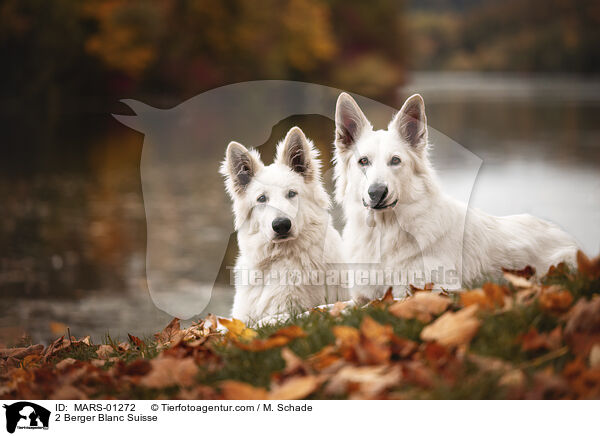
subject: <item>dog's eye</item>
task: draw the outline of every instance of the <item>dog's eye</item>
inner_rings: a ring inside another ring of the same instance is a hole
[[[295,197],[296,195],[297,197],[297,192],[293,190],[289,190],[287,194],[287,198],[289,198],[290,199]]]
[[[369,159],[366,157],[362,157],[358,162],[360,166],[365,166],[369,165]]]
[[[399,157],[395,156],[390,160],[390,165],[391,165],[395,166],[400,164],[401,163],[401,159]]]
[[[261,203],[265,203],[267,200],[266,196],[263,194],[264,195],[260,195],[257,199],[257,202]]]

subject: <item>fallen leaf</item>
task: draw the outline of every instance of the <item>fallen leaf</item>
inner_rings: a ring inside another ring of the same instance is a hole
[[[166,356],[168,357],[160,357],[156,358],[151,361],[151,369],[149,373],[140,380],[140,384],[149,388],[164,388],[174,386],[188,387],[194,384],[196,376],[198,372],[198,367],[192,358],[186,358],[180,359]]]
[[[219,385],[222,393],[225,400],[264,400],[268,398],[267,391],[263,388],[255,387],[247,383],[231,380],[226,380]]]
[[[374,364],[383,364],[389,362],[391,355],[390,341],[394,331],[390,325],[383,325],[376,322],[371,317],[367,316],[362,320],[360,328],[361,337],[360,346],[354,348],[359,362],[363,364],[373,365]]]
[[[154,335],[157,342],[161,345],[168,345],[172,342],[177,342],[175,341],[184,337],[181,331],[180,322],[179,318],[175,318],[159,333]]]
[[[146,346],[146,344],[139,338],[130,334],[128,334],[128,337],[131,343],[135,346],[139,348],[142,348]]]
[[[62,385],[57,388],[48,399],[53,400],[84,400],[88,399],[87,395],[79,389],[72,385]]]
[[[580,249],[577,253],[577,259],[578,269],[581,274],[593,280],[600,278],[600,256],[590,260]]]
[[[515,294],[515,300],[516,304],[525,306],[529,305],[535,301],[539,295],[541,291],[541,287],[536,285],[530,288],[519,291]]]
[[[514,288],[519,289],[529,288],[534,284],[525,278],[525,277],[507,272],[505,272],[503,276]]]
[[[448,297],[429,292],[419,292],[414,295],[395,303],[388,308],[389,312],[395,316],[406,319],[411,319],[415,318],[422,322],[427,323],[431,321],[434,315],[438,315],[446,310],[450,306],[451,301]]]
[[[386,365],[380,366],[365,366],[361,367],[349,366],[344,367],[332,376],[325,388],[325,393],[330,395],[339,396],[350,394],[353,399],[372,399],[382,394],[386,390],[399,384],[402,378],[402,372],[399,366],[390,367]]]
[[[331,316],[336,317],[340,316],[342,312],[346,307],[348,303],[339,301],[335,303],[334,304],[332,308],[331,308],[329,312]]]
[[[394,289],[390,286],[386,291],[384,295],[380,300],[381,302],[386,303],[390,303],[394,301],[393,290]]]
[[[234,318],[230,320],[222,318],[219,318],[219,322],[228,329],[227,335],[226,336],[231,339],[249,340],[254,338],[258,333],[254,330],[247,327],[243,322],[239,320]]]
[[[61,371],[71,366],[77,362],[77,360],[73,358],[67,358],[62,360],[56,364],[56,369],[60,371]]]
[[[419,288],[411,284],[409,284],[409,286],[411,294],[415,294],[421,292],[430,292],[432,291],[434,287],[434,283],[430,282],[431,283],[426,283],[423,288]]]
[[[478,305],[482,308],[487,309],[494,309],[493,303],[489,301],[483,289],[477,289],[461,292],[459,295],[461,305],[465,307],[473,305]]]
[[[32,354],[37,355],[41,354],[44,349],[44,345],[39,344],[26,347],[18,348],[0,349],[0,358],[5,358],[12,357],[15,359],[22,359]]]
[[[348,326],[333,326],[332,331],[337,340],[339,346],[346,347],[358,345],[360,340],[360,332],[356,328]]]
[[[421,339],[425,341],[436,341],[445,346],[455,346],[468,344],[475,335],[480,326],[481,322],[476,316],[477,306],[469,306],[456,312],[446,312],[432,323],[424,328],[421,333]]]
[[[285,362],[285,367],[283,371],[283,375],[289,375],[305,369],[305,364],[303,360],[294,353],[288,348],[284,347],[281,351],[281,356]]]
[[[569,291],[556,286],[551,286],[547,287],[543,287],[538,299],[541,308],[546,311],[551,312],[559,313],[567,311],[573,301],[573,296]]]
[[[549,333],[539,333],[536,328],[532,327],[527,333],[520,335],[519,340],[523,351],[531,351],[543,349],[552,350],[559,348],[562,341],[562,331],[560,325]]]
[[[518,388],[524,386],[526,379],[525,375],[523,371],[519,369],[515,369],[505,373],[498,381],[498,385],[504,387],[514,388]]]
[[[105,360],[109,358],[114,352],[114,350],[112,346],[108,345],[100,345],[96,351],[96,353],[99,359],[103,359]]]
[[[576,303],[565,316],[567,320],[565,327],[564,334],[565,340],[576,354],[587,356],[595,344],[600,344],[600,296],[596,296],[590,300],[580,299]]]
[[[319,380],[316,376],[308,375],[306,376],[302,376],[290,378],[281,384],[273,388],[268,396],[269,400],[297,400],[306,398],[318,388],[320,384]]]
[[[294,339],[306,336],[306,333],[299,326],[291,325],[277,331],[267,338],[265,339],[255,339],[249,343],[241,342],[237,340],[234,340],[234,344],[239,348],[249,351],[262,351],[286,345]]]

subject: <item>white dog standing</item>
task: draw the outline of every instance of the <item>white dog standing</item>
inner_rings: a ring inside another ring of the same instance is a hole
[[[564,261],[573,264],[578,246],[573,238],[554,225],[532,216],[523,214],[504,217],[495,217],[468,207],[442,193],[428,158],[428,133],[424,102],[419,94],[411,96],[390,123],[387,130],[375,130],[351,96],[343,92],[337,100],[335,154],[336,200],[343,206],[346,222],[343,234],[344,251],[355,268],[368,264],[371,269],[399,272],[402,284],[394,286],[394,293],[399,296],[406,292],[408,283],[433,281],[440,287],[456,289],[485,278],[499,276],[503,267],[517,270],[531,264],[542,275],[552,265]],[[351,293],[353,298],[359,301],[379,296],[389,284],[376,283],[372,281],[353,286]]]
[[[284,141],[278,144],[275,162],[268,166],[264,166],[257,151],[247,149],[242,145],[233,141],[229,144],[221,170],[226,179],[226,189],[232,200],[240,254],[236,264],[236,288],[232,316],[246,322],[256,322],[264,318],[278,314],[301,310],[347,298],[342,289],[334,284],[328,287],[326,275],[337,268],[333,264],[341,259],[341,237],[333,226],[329,212],[330,200],[322,184],[317,150],[297,126],[288,132]]]

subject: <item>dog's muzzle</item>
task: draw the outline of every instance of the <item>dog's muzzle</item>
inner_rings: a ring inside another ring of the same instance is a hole
[[[290,232],[291,226],[292,224],[290,219],[285,217],[278,217],[273,220],[272,224],[272,228],[276,234],[276,239],[284,239],[288,237]]]
[[[385,203],[381,204],[370,205],[366,203],[364,199],[362,201],[364,206],[371,209],[376,210],[381,210],[385,209],[392,208],[396,205],[398,201],[397,199],[390,203],[386,204]]]

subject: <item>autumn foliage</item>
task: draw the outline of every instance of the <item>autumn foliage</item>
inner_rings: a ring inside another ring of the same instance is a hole
[[[502,283],[485,283],[481,288],[448,295],[415,288],[412,296],[396,301],[390,293],[360,309],[340,302],[326,309],[317,309],[284,322],[252,329],[237,320],[218,319],[212,315],[183,329],[177,318],[149,340],[130,335],[126,342],[95,345],[87,338],[61,337],[46,347],[38,345],[0,350],[0,399],[168,398],[189,399],[264,399],[279,400],[333,398],[366,399],[462,398],[569,399],[600,399],[600,257],[591,260],[580,252],[577,271],[560,264],[538,281],[532,270],[506,271]]]

